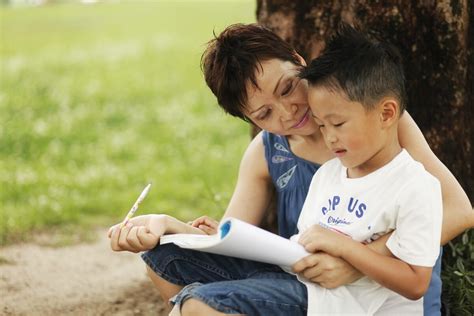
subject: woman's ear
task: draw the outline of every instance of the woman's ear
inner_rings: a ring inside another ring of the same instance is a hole
[[[380,117],[382,125],[389,126],[393,125],[394,123],[397,124],[399,116],[399,106],[398,101],[392,98],[389,98],[382,100],[380,106],[381,108]]]

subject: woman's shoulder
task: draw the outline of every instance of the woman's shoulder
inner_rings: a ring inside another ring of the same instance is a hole
[[[265,155],[263,135],[263,131],[261,131],[253,138],[247,148],[241,161],[241,169],[250,170],[258,176],[264,178],[268,178],[269,174],[266,162]]]

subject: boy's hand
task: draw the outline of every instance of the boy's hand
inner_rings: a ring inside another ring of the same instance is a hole
[[[212,235],[217,233],[217,229],[219,224],[219,222],[207,216],[202,216],[189,223],[192,226],[198,228],[208,235]]]
[[[312,226],[301,234],[298,242],[305,247],[306,251],[311,253],[315,253],[319,251],[322,251],[335,257],[341,257],[344,251],[348,246],[350,242],[353,242],[351,238],[338,232],[331,230],[325,228],[317,224]]]
[[[124,227],[120,228],[121,223],[115,225],[110,228],[108,232],[108,236],[110,239],[111,248],[115,251],[130,251],[135,253],[146,250],[153,249],[158,243],[160,237],[166,232],[166,217],[162,215],[142,215],[130,219]]]
[[[362,277],[362,274],[351,265],[342,259],[341,258],[337,258],[322,252],[319,252],[314,254],[309,255],[295,263],[292,267],[293,271],[303,276],[307,279],[325,288],[334,288],[351,283]]]

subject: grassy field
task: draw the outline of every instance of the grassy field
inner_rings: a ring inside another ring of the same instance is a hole
[[[0,132],[0,244],[28,239],[31,233],[47,229],[88,230],[91,226],[112,224],[123,217],[147,182],[154,182],[149,195],[141,207],[140,213],[151,212],[168,213],[183,219],[189,219],[201,214],[220,215],[225,208],[235,183],[239,160],[249,140],[248,125],[223,114],[204,82],[200,69],[200,56],[213,31],[218,32],[231,23],[254,21],[255,3],[251,1],[177,2],[142,1],[119,3],[104,3],[92,5],[68,4],[21,8],[1,7],[0,12],[1,41]]]

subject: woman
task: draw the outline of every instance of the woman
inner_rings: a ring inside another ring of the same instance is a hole
[[[244,155],[240,167],[237,185],[224,217],[235,217],[256,225],[261,223],[275,188],[277,193],[278,223],[279,234],[287,238],[296,232],[296,223],[312,177],[320,165],[335,155],[326,148],[318,127],[312,119],[307,100],[307,83],[296,76],[305,62],[291,47],[270,31],[256,25],[232,25],[210,42],[202,60],[206,82],[216,96],[219,104],[227,113],[252,122],[264,130],[252,140]],[[173,248],[157,247],[142,256],[148,265],[150,276],[164,298],[168,299],[179,292],[183,286],[204,279],[206,287],[192,286],[181,292],[176,302],[183,304],[183,313],[193,309],[209,314],[236,313],[252,313],[252,309],[244,304],[249,298],[235,298],[225,306],[214,304],[210,297],[229,297],[229,289],[242,296],[247,295],[250,288],[268,288],[273,285],[260,278],[252,283],[241,276],[209,278],[195,274],[196,267],[189,269],[193,264],[213,263],[212,269],[225,265],[233,265],[234,260],[224,262],[213,256],[192,253]],[[402,146],[431,173],[439,179],[442,185],[444,210],[442,244],[446,243],[467,228],[474,226],[474,218],[469,201],[459,184],[448,170],[433,154],[420,131],[408,113],[404,113],[399,125],[399,139]],[[198,220],[193,224],[202,228],[201,230],[163,215],[150,215],[135,218],[126,228],[111,230],[111,243],[114,250],[142,251],[154,248],[163,233],[212,231],[213,223],[209,220]],[[352,282],[361,275],[341,259],[318,253],[307,266],[303,273],[307,278],[329,288]],[[440,263],[439,259],[425,301],[425,315],[435,315],[440,313],[441,282],[439,277]],[[287,305],[304,305],[304,300],[300,301],[304,289],[275,289],[271,293],[252,293],[250,300],[265,300],[266,303],[284,299],[277,296],[278,290],[297,293]],[[390,255],[384,245],[384,238],[367,246],[379,252]],[[269,267],[253,266],[249,269],[262,269],[267,273],[278,273]],[[283,306],[273,307],[281,313]],[[192,257],[195,263],[183,258]],[[304,313],[304,308],[299,308],[299,312]],[[201,270],[210,273],[201,266]]]

